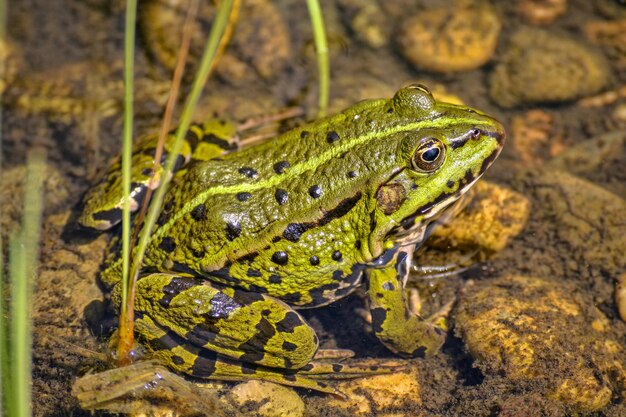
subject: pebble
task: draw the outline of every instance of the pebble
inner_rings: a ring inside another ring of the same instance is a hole
[[[374,416],[389,417],[397,415],[418,415],[421,407],[421,389],[418,370],[413,366],[408,372],[399,372],[388,374],[371,376],[350,380],[343,381],[337,384],[337,389],[348,397],[346,399],[334,398],[329,397],[328,406],[346,410],[357,416]],[[401,414],[396,414],[399,410],[403,410]]]
[[[491,99],[501,106],[508,108],[527,104],[564,102],[594,94],[607,87],[612,78],[607,60],[599,52],[572,38],[551,33],[540,29],[530,28],[522,28],[513,35],[507,50],[489,77]]]
[[[486,375],[504,375],[513,384],[530,384],[547,398],[556,400],[579,412],[586,413],[599,411],[610,403],[614,392],[624,388],[615,386],[614,381],[623,381],[626,374],[624,368],[625,350],[608,334],[610,327],[608,319],[594,306],[592,297],[573,284],[539,277],[512,275],[478,283],[467,287],[460,300],[456,317],[456,332],[464,341],[476,364]]]
[[[452,6],[435,8],[421,11],[406,19],[401,25],[397,40],[402,54],[418,69],[440,73],[447,73],[469,71],[479,68],[489,61],[495,51],[501,28],[501,22],[492,5],[484,2],[477,2],[457,1]]]
[[[519,0],[517,6],[518,13],[524,18],[526,22],[535,25],[546,25],[551,23],[566,12],[567,8],[567,0]]]
[[[530,204],[527,198],[521,194],[504,187],[484,181],[480,181],[473,186],[473,194],[468,204],[446,224],[445,222],[434,229],[427,246],[444,249],[452,247],[459,248],[474,248],[478,247],[484,252],[491,254],[502,250],[510,240],[522,231],[528,219]]]
[[[266,381],[252,380],[239,384],[230,391],[229,396],[239,406],[256,411],[248,414],[261,417],[300,417],[304,415],[305,408],[302,400],[298,394],[291,388]]]

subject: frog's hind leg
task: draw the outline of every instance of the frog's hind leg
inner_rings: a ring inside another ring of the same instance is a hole
[[[193,345],[172,331],[164,329],[158,325],[147,315],[138,315],[135,321],[135,328],[150,351],[150,357],[161,363],[166,364],[176,372],[186,374],[196,378],[229,381],[240,381],[256,379],[343,396],[343,394],[330,385],[327,381],[358,378],[370,375],[387,374],[404,370],[405,366],[395,362],[385,363],[378,361],[358,364],[333,363],[318,361],[313,361],[299,369],[284,369],[274,368],[238,361],[210,350]]]
[[[245,291],[196,278],[165,273],[154,273],[139,279],[136,285],[135,311],[151,318],[159,327],[173,332],[192,345],[208,349],[241,361],[277,368],[296,369],[305,365],[313,358],[318,346],[318,339],[313,330],[297,312],[283,302],[263,294]],[[117,301],[120,291],[115,287],[112,295]]]
[[[324,381],[319,381],[295,370],[277,369],[239,361],[213,351],[193,345],[170,330],[165,330],[154,322],[149,316],[144,315],[137,318],[135,322],[136,331],[142,334],[142,340],[147,346],[150,351],[151,357],[168,366],[178,373],[183,373],[196,378],[229,381],[240,381],[257,379],[274,382],[279,384],[309,389],[339,395],[343,395]]]
[[[322,380],[353,378],[367,375],[393,372],[402,368],[397,366],[325,363],[312,360],[318,348],[318,340],[314,331],[297,312],[283,302],[266,295],[223,286],[195,278],[163,273],[155,273],[141,278],[137,281],[135,307],[135,332],[154,357],[175,370],[195,377],[226,380],[260,379],[327,392],[336,392]],[[119,303],[120,289],[118,284],[112,292],[113,301]]]

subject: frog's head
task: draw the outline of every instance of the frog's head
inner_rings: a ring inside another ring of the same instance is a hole
[[[376,194],[376,218],[379,225],[385,224],[379,232],[392,236],[394,241],[419,237],[427,225],[466,192],[496,159],[502,148],[505,137],[503,126],[490,116],[470,108],[436,101],[428,90],[420,85],[412,85],[398,91],[391,101],[394,113],[413,122],[407,122],[407,129],[403,131],[399,148],[399,169],[384,183],[378,187]]]

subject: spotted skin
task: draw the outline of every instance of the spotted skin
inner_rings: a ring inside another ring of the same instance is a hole
[[[445,336],[445,324],[415,317],[407,308],[404,298],[404,286],[413,248],[424,239],[426,228],[467,191],[500,153],[505,135],[501,125],[489,116],[467,107],[437,102],[423,86],[414,85],[399,90],[392,99],[362,101],[343,112],[284,133],[271,141],[190,164],[177,173],[163,203],[164,212],[150,239],[143,263],[146,274],[138,282],[136,310],[140,313],[138,333],[162,361],[176,370],[197,376],[222,379],[281,379],[267,376],[273,372],[289,379],[288,384],[316,389],[308,381],[319,375],[352,374],[343,367],[309,368],[317,347],[317,337],[294,309],[317,307],[337,301],[367,281],[372,308],[372,326],[379,339],[392,351],[405,356],[426,356],[436,353]],[[100,279],[115,294],[119,293],[120,260],[112,258]],[[238,372],[217,371],[222,363],[239,363]]]
[[[99,230],[107,230],[121,222],[123,202],[122,193],[121,158],[117,158],[109,167],[103,181],[95,187],[91,188],[84,198],[83,211],[78,221],[82,226]],[[237,148],[238,139],[234,125],[222,123],[218,120],[211,120],[201,125],[192,125],[180,150],[174,168],[175,173],[192,161],[205,161],[222,155]],[[141,205],[148,189],[153,172],[154,155],[158,140],[158,134],[151,134],[143,137],[134,144],[131,160],[132,171],[131,198],[131,212],[136,211]],[[163,165],[173,146],[175,136],[172,131],[165,139],[163,155],[161,159],[161,165],[154,174],[155,179],[153,188],[158,188],[163,172]]]
[[[404,368],[396,364],[384,364],[380,366],[351,364],[347,365],[311,361],[318,346],[317,336],[300,315],[286,304],[270,297],[203,282],[187,277],[168,274],[151,274],[139,279],[137,289],[135,330],[154,358],[169,365],[173,370],[199,378],[238,381],[243,376],[340,395],[334,388],[323,381],[361,377],[366,375],[396,372]],[[113,300],[119,303],[119,286],[112,293]],[[238,349],[232,349],[235,342]],[[158,317],[158,322],[151,317]]]

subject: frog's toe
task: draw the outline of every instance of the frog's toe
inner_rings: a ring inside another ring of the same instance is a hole
[[[398,361],[392,361],[371,360],[365,359],[365,360],[340,363],[339,362],[331,363],[323,361],[313,361],[308,364],[299,370],[298,373],[312,379],[329,380],[351,379],[365,377],[371,375],[388,374],[403,371],[407,369],[406,364]]]

